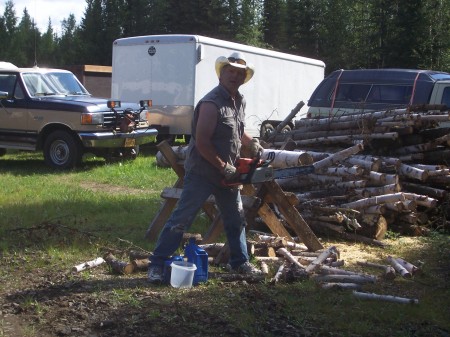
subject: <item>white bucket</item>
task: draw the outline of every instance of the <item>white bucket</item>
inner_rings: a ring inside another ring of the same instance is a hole
[[[193,280],[195,271],[197,268],[195,264],[189,262],[183,261],[173,261],[171,264],[172,269],[171,272],[171,276],[170,283],[173,287],[178,288],[188,288],[192,287]]]

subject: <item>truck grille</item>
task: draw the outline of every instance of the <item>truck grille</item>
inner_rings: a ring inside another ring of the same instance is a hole
[[[112,130],[119,130],[120,123],[124,115],[123,116],[123,111],[118,111],[117,115],[112,112],[108,112],[104,114],[104,121],[103,126],[105,129]],[[137,114],[135,115],[134,116],[134,121],[136,125],[139,123],[139,115]]]

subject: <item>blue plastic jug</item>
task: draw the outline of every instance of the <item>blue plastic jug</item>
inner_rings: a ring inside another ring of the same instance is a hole
[[[184,255],[188,262],[194,263],[197,268],[194,274],[193,284],[195,285],[201,282],[206,282],[208,279],[208,255],[205,250],[201,248],[195,244],[195,238],[190,238],[188,243],[185,248]]]

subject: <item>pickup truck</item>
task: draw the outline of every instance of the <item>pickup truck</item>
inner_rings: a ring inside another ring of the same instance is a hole
[[[418,105],[444,105],[450,108],[450,73],[427,70],[399,69],[360,69],[356,70],[335,70],[320,83],[309,99],[307,117],[328,116],[336,116],[392,109]]]
[[[69,169],[79,166],[85,153],[90,153],[109,160],[115,158],[134,159],[139,151],[139,145],[155,141],[158,130],[149,127],[147,120],[149,101],[129,103],[92,97],[86,89],[70,71],[58,69],[38,68],[19,68],[8,62],[0,62],[0,156],[4,155],[7,149],[14,149],[32,151],[43,151],[45,163],[51,167],[61,169]]]

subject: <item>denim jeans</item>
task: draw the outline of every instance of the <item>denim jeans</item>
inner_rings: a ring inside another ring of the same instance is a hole
[[[171,215],[161,232],[150,260],[154,265],[162,265],[166,259],[173,255],[180,245],[184,232],[188,231],[198,212],[204,203],[211,194],[214,195],[216,204],[220,211],[222,217],[230,251],[230,265],[234,269],[249,259],[247,249],[245,227],[245,219],[243,207],[239,189],[235,188],[231,189],[218,186],[207,181],[205,178],[193,173],[187,173],[184,179],[184,184],[182,193],[176,208]]]

